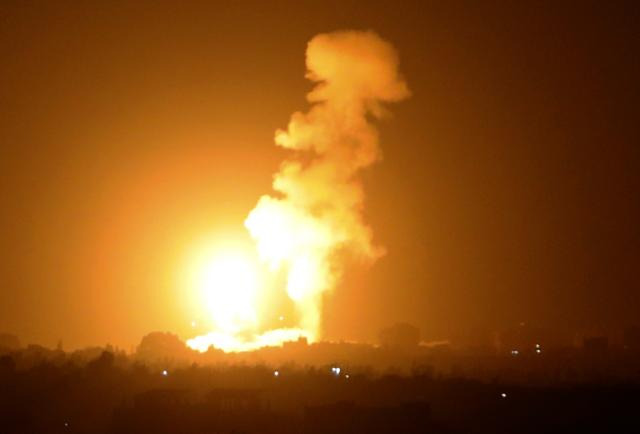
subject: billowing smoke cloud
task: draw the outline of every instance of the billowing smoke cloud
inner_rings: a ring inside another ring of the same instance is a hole
[[[383,249],[373,244],[371,228],[362,219],[364,193],[358,177],[359,172],[381,158],[377,130],[371,122],[385,114],[382,103],[399,101],[409,96],[409,91],[398,71],[398,58],[393,47],[373,32],[341,31],[316,36],[309,42],[306,54],[307,78],[317,83],[307,97],[312,106],[307,113],[297,112],[293,114],[286,130],[276,130],[275,141],[277,145],[295,151],[274,176],[273,188],[278,194],[263,196],[247,217],[245,225],[256,242],[259,254],[272,270],[286,270],[288,295],[295,303],[300,315],[300,327],[311,340],[319,338],[322,293],[334,287],[348,260],[374,260],[383,254]]]

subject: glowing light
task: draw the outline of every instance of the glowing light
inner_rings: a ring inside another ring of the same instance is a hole
[[[162,373],[162,375],[166,377],[167,375],[168,377],[168,372],[167,370],[163,370]]]
[[[247,250],[224,249],[201,268],[198,282],[213,323],[212,332],[186,341],[189,347],[204,352],[212,346],[227,351],[248,351],[302,338],[311,343],[318,339],[321,329],[323,295],[335,287],[349,259],[372,262],[384,254],[384,249],[374,245],[372,232],[363,219],[364,195],[359,172],[381,158],[376,127],[372,122],[383,114],[382,104],[396,102],[408,97],[410,93],[398,70],[397,57],[392,46],[372,32],[349,31],[318,35],[309,42],[306,55],[307,76],[317,84],[307,97],[312,104],[307,113],[294,112],[286,129],[275,131],[275,145],[295,151],[280,167],[273,180],[274,195],[263,195],[246,217],[244,225],[254,244]],[[270,329],[262,320],[276,307],[270,305],[272,290],[289,298],[295,310],[294,327]],[[340,375],[340,368],[334,367],[334,375]]]
[[[197,325],[196,321],[191,321],[191,326],[195,328]]]
[[[211,347],[217,348],[227,352],[239,352],[256,350],[260,348],[267,347],[281,346],[285,342],[296,341],[302,337],[309,339],[310,337],[305,330],[294,328],[281,328],[259,333],[241,333],[237,334],[221,332],[216,331],[187,340],[187,345],[191,348],[201,352],[205,352]]]
[[[202,280],[202,288],[207,306],[218,330],[230,333],[236,332],[256,322],[256,315],[255,304],[257,288],[257,270],[245,256],[236,252],[232,252],[215,259],[208,264],[203,271]]]
[[[507,394],[503,392],[502,394],[501,392],[501,397],[504,398],[508,397],[507,396]]]
[[[512,350],[511,353],[513,356],[517,356],[519,353],[519,351],[517,350]]]
[[[313,335],[305,329],[293,327],[265,330],[265,325],[260,322],[261,315],[268,311],[274,285],[276,273],[272,272],[267,266],[259,261],[255,245],[245,245],[228,240],[216,247],[215,245],[204,248],[191,258],[188,284],[192,286],[212,323],[212,332],[187,340],[187,345],[194,350],[205,352],[211,347],[228,352],[250,351],[269,346],[280,346],[284,342],[297,340],[302,337],[312,341]],[[280,285],[280,291],[285,289]]]
[[[275,370],[274,372],[274,376],[277,377],[279,377],[280,374],[278,370]]]

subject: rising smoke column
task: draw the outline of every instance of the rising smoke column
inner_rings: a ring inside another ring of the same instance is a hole
[[[385,114],[382,103],[399,101],[411,95],[399,72],[397,55],[393,47],[373,32],[341,31],[316,36],[309,42],[306,53],[307,78],[317,83],[306,99],[312,104],[308,113],[297,112],[293,114],[286,130],[276,130],[275,143],[279,146],[295,151],[274,176],[273,188],[277,194],[262,196],[245,221],[245,225],[256,242],[260,258],[268,264],[271,270],[286,270],[287,295],[293,300],[300,315],[300,327],[311,340],[318,339],[320,327],[322,294],[335,286],[348,261],[359,260],[373,261],[383,254],[383,249],[373,244],[371,228],[362,219],[364,195],[358,174],[381,158],[377,130],[370,120],[379,118]]]

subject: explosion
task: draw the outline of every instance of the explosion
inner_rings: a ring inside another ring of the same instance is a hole
[[[274,177],[273,187],[275,195],[263,195],[245,220],[245,226],[254,241],[260,264],[254,267],[248,261],[233,255],[218,259],[205,270],[203,281],[209,294],[207,298],[216,328],[213,332],[187,341],[191,348],[205,352],[211,345],[226,351],[244,351],[306,337],[311,343],[320,337],[323,294],[335,287],[346,264],[353,262],[373,262],[384,253],[384,249],[372,243],[372,229],[364,223],[362,216],[364,193],[357,174],[381,158],[377,130],[370,120],[382,117],[386,113],[381,103],[399,101],[409,96],[408,88],[398,71],[398,59],[393,47],[373,32],[342,31],[315,36],[308,44],[306,54],[307,78],[317,84],[306,97],[312,105],[307,113],[295,112],[286,129],[275,132],[275,145],[294,151],[292,157],[284,162]],[[297,322],[291,327],[260,328],[261,301],[267,293],[286,291],[286,296],[294,306]]]

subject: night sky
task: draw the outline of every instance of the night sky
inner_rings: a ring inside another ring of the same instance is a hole
[[[342,29],[373,30],[397,47],[401,71],[413,93],[410,99],[388,107],[392,115],[379,122],[384,160],[365,171],[366,218],[387,254],[370,268],[353,267],[324,303],[325,338],[374,341],[380,329],[400,320],[419,326],[425,339],[449,339],[479,342],[491,332],[524,322],[553,330],[605,333],[635,322],[640,312],[640,153],[639,146],[640,8],[632,2],[531,2],[387,2],[342,1],[196,2],[64,2],[3,1],[0,10],[0,331],[18,334],[23,341],[54,345],[61,338],[67,347],[111,342],[128,348],[151,330],[168,330],[189,338],[197,304],[182,288],[179,275],[192,246],[230,234],[245,236],[242,223],[261,195],[269,192],[272,176],[287,152],[273,145],[274,130],[285,127],[292,112],[304,109],[311,85],[305,78],[305,45],[315,34]]]

